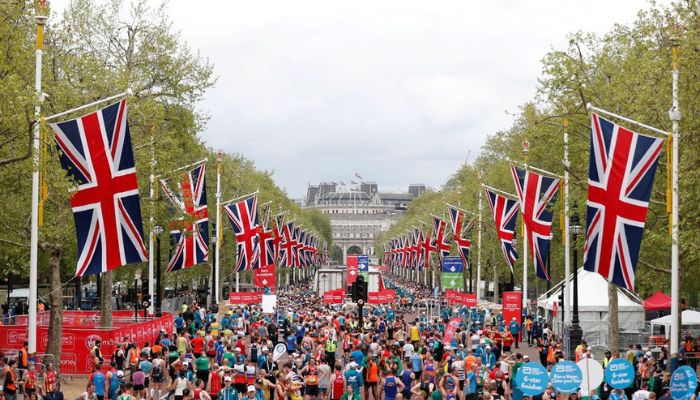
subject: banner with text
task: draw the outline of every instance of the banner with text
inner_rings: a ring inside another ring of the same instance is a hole
[[[369,256],[367,255],[359,255],[358,258],[358,270],[359,274],[363,276],[365,281],[365,282],[369,282]]]
[[[517,291],[503,291],[502,296],[503,300],[502,309],[503,320],[507,327],[513,319],[520,325],[521,319],[522,292]]]
[[[254,292],[230,292],[230,304],[259,304],[262,302],[262,298],[263,292],[261,291]]]
[[[345,290],[341,288],[342,289],[331,290],[325,291],[323,295],[323,300],[325,304],[341,304],[345,296]]]
[[[448,303],[455,303],[465,305],[469,307],[477,307],[477,301],[476,294],[466,293],[451,289],[447,289],[445,292],[445,298]]]
[[[460,325],[460,317],[452,317],[449,321],[446,327],[445,326],[445,331],[443,337],[443,344],[450,345],[453,338],[456,332]]]
[[[275,265],[270,266],[258,268],[254,270],[254,283],[255,287],[264,289],[269,288],[271,293],[275,291],[276,278],[275,275]]]
[[[351,285],[356,281],[358,273],[358,255],[348,255],[346,260],[348,276],[347,280],[349,285]]]
[[[378,292],[368,292],[368,304],[383,304],[392,303],[396,301],[396,297],[394,289],[385,289]]]
[[[460,289],[464,287],[463,273],[464,265],[460,256],[448,256],[442,258],[442,266],[441,281],[443,290],[450,289]]]

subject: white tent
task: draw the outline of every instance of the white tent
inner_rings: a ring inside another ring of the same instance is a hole
[[[692,310],[685,310],[681,312],[682,326],[700,326],[700,312]],[[667,337],[669,337],[670,329],[672,322],[672,318],[670,314],[666,316],[662,317],[651,320],[652,330],[654,330],[654,326],[663,326],[665,327],[664,331]]]
[[[609,308],[608,281],[598,274],[589,272],[583,269],[578,270],[578,306],[580,325],[584,332],[599,332],[608,330],[608,314]],[[618,315],[620,330],[624,332],[637,332],[643,329],[645,317],[643,304],[640,298],[633,293],[618,287],[617,291],[618,299]],[[563,281],[538,298],[538,309],[546,314],[547,320],[551,322],[555,302],[557,311],[561,313],[562,306],[559,302]],[[573,274],[565,289],[565,295],[569,296],[571,305],[573,306]],[[560,313],[555,319],[560,320]],[[566,310],[568,316],[571,310]]]

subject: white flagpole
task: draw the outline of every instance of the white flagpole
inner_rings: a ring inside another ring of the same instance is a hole
[[[564,266],[564,299],[563,310],[565,323],[570,323],[571,309],[571,297],[567,290],[567,286],[570,279],[571,270],[570,261],[570,251],[569,218],[569,173],[570,163],[568,157],[568,120],[564,119],[563,123],[564,127],[563,139],[564,143],[564,159],[563,161],[565,169],[564,176],[564,227],[563,231],[565,255]]]
[[[672,321],[671,330],[670,350],[671,356],[671,372],[678,366],[680,328],[679,323],[679,304],[680,300],[679,287],[679,216],[678,212],[679,208],[679,169],[678,165],[679,161],[679,123],[681,116],[679,105],[679,68],[678,64],[679,54],[678,39],[674,37],[672,52],[673,63],[672,88],[673,105],[669,112],[669,116],[672,121],[672,203],[671,229],[672,231],[671,276],[671,317]]]
[[[528,262],[527,229],[523,223],[522,233],[523,231],[523,237],[521,238],[523,242],[523,288],[522,286],[523,297],[522,302],[523,306],[523,310],[527,312],[527,308],[528,302],[527,298],[528,292],[528,285],[527,276]]]
[[[216,230],[215,257],[215,266],[214,270],[215,278],[213,294],[215,294],[217,304],[219,301],[221,296],[219,295],[220,281],[220,248],[222,241],[222,236],[221,203],[222,194],[221,189],[221,177],[222,167],[221,160],[223,155],[220,151],[217,155],[217,173],[216,196]]]
[[[155,126],[151,126],[151,168],[149,180],[149,198],[150,202],[149,209],[149,252],[148,275],[148,292],[151,300],[148,310],[149,314],[154,315],[155,311],[154,280],[154,240],[155,240],[153,228],[154,224],[154,203],[155,181],[155,169],[156,165],[155,148]]]
[[[31,219],[29,288],[28,307],[28,353],[32,356],[36,355],[37,347],[37,307],[38,285],[38,223],[39,189],[40,151],[40,125],[41,103],[43,99],[42,88],[42,73],[43,39],[44,26],[48,17],[41,15],[36,15],[35,20],[37,27],[35,58],[35,93],[37,97],[37,102],[35,106],[35,122],[33,132],[33,151],[32,196],[32,208]]]
[[[482,236],[482,190],[479,190],[478,197],[478,232],[477,255],[477,281],[476,285],[477,303],[481,298],[481,292],[480,288],[481,276],[481,258]]]

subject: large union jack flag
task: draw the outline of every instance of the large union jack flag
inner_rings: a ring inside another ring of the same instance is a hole
[[[636,133],[592,113],[591,124],[591,139],[588,190],[586,243],[584,249],[584,268],[589,271],[596,272],[617,285],[633,291],[637,261],[643,236],[645,221],[659,155],[662,149],[663,140]]]
[[[184,173],[179,184],[181,195],[177,196],[170,188],[166,180],[160,179],[161,185],[166,196],[181,215],[181,217],[170,224],[170,235],[174,250],[166,270],[173,271],[182,269],[208,261],[208,243],[209,239],[208,222],[208,212],[206,194],[206,183],[205,178],[206,168],[204,163],[188,172]]]
[[[497,232],[506,261],[512,273],[514,274],[514,265],[518,255],[513,245],[518,211],[518,202],[500,195],[488,189],[484,189],[492,212]]]
[[[260,248],[258,232],[259,222],[257,210],[257,196],[252,196],[236,203],[228,204],[223,207],[224,212],[229,218],[232,225],[237,244],[237,260],[234,272],[239,272],[245,270],[253,270],[258,268],[260,263]]]
[[[125,99],[100,110],[72,120],[50,124],[60,151],[61,165],[78,184],[77,190],[71,195],[71,204],[75,223],[78,247],[76,276],[96,274],[112,270],[126,264],[146,261],[148,256],[144,243],[138,184],[127,118],[127,104]]]
[[[470,271],[471,267],[469,261],[469,255],[472,242],[464,236],[473,224],[475,219],[473,218],[464,226],[464,219],[465,215],[463,211],[451,206],[449,207],[450,221],[453,231],[453,238],[460,256],[466,269]]]
[[[434,237],[433,246],[435,247],[439,257],[441,261],[442,258],[450,255],[450,246],[447,240],[447,234],[446,232],[447,222],[441,218],[433,217],[433,227]]]
[[[511,171],[519,200],[523,223],[525,227],[525,235],[537,276],[542,279],[551,280],[547,270],[547,255],[549,251],[552,236],[551,229],[553,215],[550,206],[555,200],[560,183],[559,179],[545,176],[511,165]]]

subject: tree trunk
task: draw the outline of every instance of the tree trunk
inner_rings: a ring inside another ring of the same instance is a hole
[[[112,328],[112,297],[113,275],[113,271],[108,271],[101,274],[101,275],[98,279],[102,280],[100,297],[101,309],[101,327],[106,328]]]
[[[617,286],[611,283],[608,283],[609,310],[608,313],[609,324],[608,335],[608,348],[612,351],[613,355],[620,350],[620,346],[619,342],[620,332],[618,314],[618,297]]]
[[[63,251],[62,246],[57,246],[52,249],[49,261],[49,302],[50,310],[48,336],[48,341],[46,351],[47,354],[51,354],[55,356],[55,367],[59,368],[58,361],[61,357],[61,346],[63,314],[63,300],[61,284],[61,274],[60,263]]]

